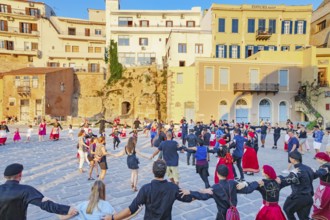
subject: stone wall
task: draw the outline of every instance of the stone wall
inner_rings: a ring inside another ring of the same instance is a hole
[[[26,56],[21,56],[7,55],[1,54],[0,57],[0,72],[6,72],[10,71],[27,67],[28,67],[33,64],[30,62],[28,62],[28,57]]]

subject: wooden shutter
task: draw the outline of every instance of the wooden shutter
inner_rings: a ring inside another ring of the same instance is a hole
[[[30,8],[25,8],[26,15],[30,15]]]
[[[4,44],[5,49],[8,49],[8,41],[6,40],[5,39]]]
[[[8,13],[12,13],[11,5],[7,5],[7,9]]]
[[[90,29],[89,28],[85,28],[85,36],[90,36]]]
[[[91,72],[92,70],[92,64],[88,64],[88,72]]]
[[[38,25],[34,23],[32,25],[32,29],[31,27],[32,31],[38,31]]]
[[[100,64],[97,64],[97,71],[95,72],[100,72]]]
[[[20,33],[23,33],[23,23],[21,22],[19,22],[19,27]]]
[[[8,22],[7,21],[3,21],[4,23],[4,31],[8,31]]]

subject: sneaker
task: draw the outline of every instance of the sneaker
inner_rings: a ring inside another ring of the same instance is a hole
[[[245,181],[244,177],[243,179],[239,179],[239,182],[245,182]]]
[[[241,180],[237,177],[235,177],[235,180]]]
[[[283,170],[282,173],[287,174],[291,173],[287,170]]]
[[[261,145],[262,148],[264,148],[264,145]]]

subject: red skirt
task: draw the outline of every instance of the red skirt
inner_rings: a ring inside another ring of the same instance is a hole
[[[288,144],[286,142],[284,145],[284,150],[287,151],[288,151]]]
[[[178,138],[180,138],[182,137],[182,133],[180,132],[178,132],[178,136],[177,134]]]
[[[121,133],[120,136],[122,138],[126,138],[126,133]]]
[[[257,173],[260,171],[259,166],[256,150],[255,152],[254,148],[249,147],[245,147],[245,151],[242,159],[242,163],[243,171],[246,172],[250,172]]]
[[[313,213],[312,218],[315,220],[329,220],[330,218],[330,184],[322,181],[320,181],[320,184],[317,189],[314,195]]]
[[[217,174],[217,170],[218,166],[222,165],[226,165],[229,171],[227,178],[227,180],[232,180],[234,179],[233,164],[231,163],[225,163],[225,158],[220,157],[218,162],[216,166],[215,172],[214,179],[215,184],[219,183],[219,179]]]
[[[0,138],[0,144],[5,144],[7,139],[8,138]]]
[[[269,203],[264,201],[263,204],[264,204],[263,206],[258,213],[256,217],[256,220],[286,220],[286,219],[280,207],[277,202]]]

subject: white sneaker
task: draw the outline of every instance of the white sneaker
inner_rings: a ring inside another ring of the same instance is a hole
[[[291,173],[287,170],[283,170],[282,173],[287,174]]]

